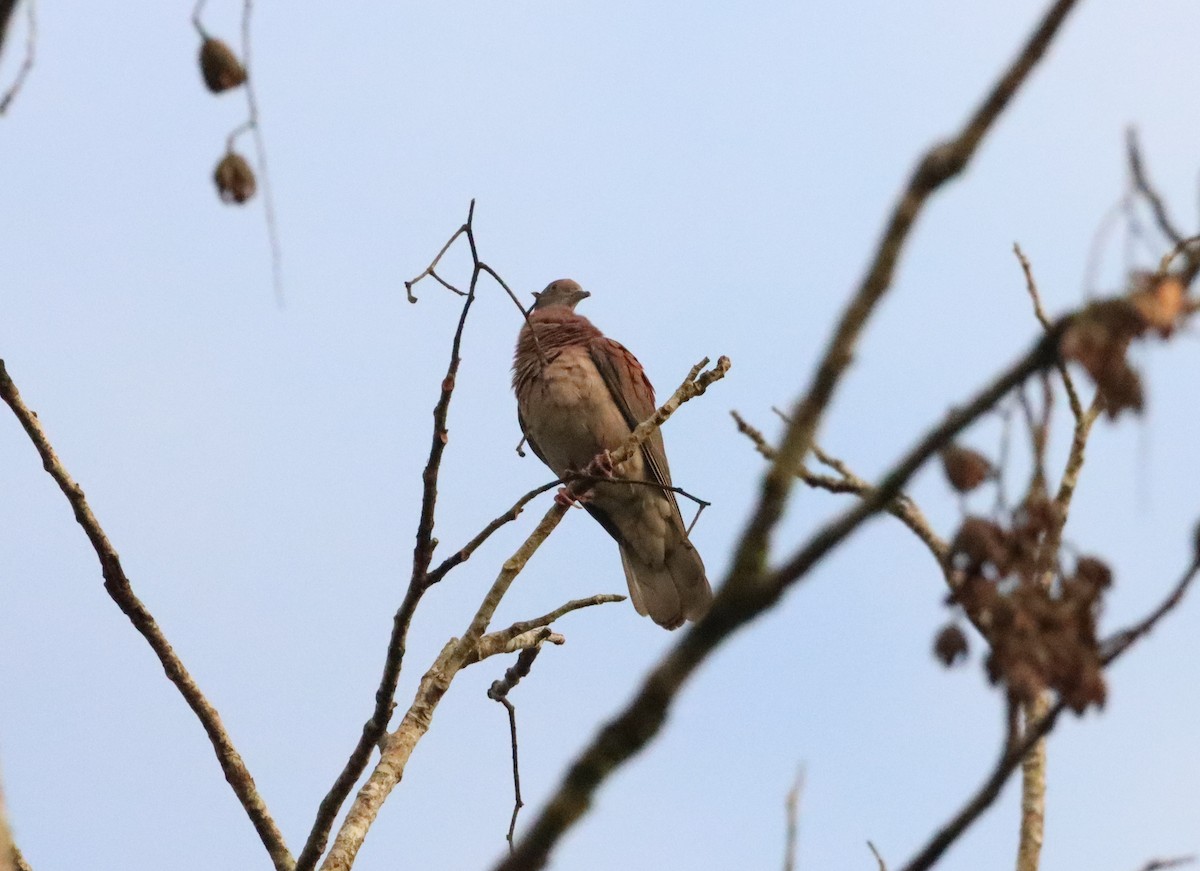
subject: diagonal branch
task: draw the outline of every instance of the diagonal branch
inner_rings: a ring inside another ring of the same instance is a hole
[[[734,557],[734,576],[754,579],[764,575],[772,531],[781,516],[794,479],[812,445],[818,425],[852,359],[854,348],[874,309],[891,284],[902,251],[919,214],[932,194],[964,170],[982,141],[1047,50],[1077,0],[1055,0],[1016,57],[954,138],[931,147],[918,163],[890,217],[863,280],[843,312],[805,394],[796,404],[775,460],[764,480],[759,502]]]
[[[180,692],[205,729],[226,778],[253,824],[277,871],[292,871],[293,860],[280,831],[271,817],[249,771],[225,729],[216,710],[204,696],[146,607],[134,593],[115,550],[91,509],[81,488],[68,473],[52,447],[36,414],[25,405],[2,360],[0,360],[0,396],[9,406],[26,432],[42,460],[44,467],[64,493],[100,562],[106,591],[147,641],[160,661],[168,678]]]
[[[386,798],[401,780],[415,746],[428,731],[433,714],[457,673],[484,655],[510,650],[519,642],[539,643],[545,628],[526,630],[501,646],[505,632],[484,635],[497,607],[517,576],[540,546],[566,515],[567,505],[556,502],[546,513],[535,529],[504,564],[462,636],[448,642],[421,680],[413,702],[396,730],[389,735],[377,765],[355,798],[321,867],[325,871],[349,871]],[[617,465],[627,460],[684,403],[704,393],[709,385],[724,377],[731,365],[729,359],[722,356],[711,370],[701,372],[708,359],[694,366],[678,389],[651,417],[639,424],[620,447],[609,454],[610,463]],[[581,480],[568,484],[568,492],[577,497],[586,493],[593,484]]]

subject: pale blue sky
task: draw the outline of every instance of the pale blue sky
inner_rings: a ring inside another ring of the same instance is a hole
[[[0,353],[115,543],[134,585],[222,716],[294,851],[370,711],[392,615],[407,575],[428,426],[459,302],[430,284],[413,307],[402,292],[477,198],[481,254],[524,294],[569,275],[594,293],[581,311],[637,353],[664,397],[701,356],[730,355],[731,377],[669,423],[666,438],[677,483],[713,501],[694,536],[716,581],[756,491],[761,461],[727,418],[734,407],[774,434],[771,406],[794,398],[917,153],[960,122],[1041,13],[1040,2],[558,3],[256,3],[254,68],[276,190],[288,304],[275,307],[259,203],[235,210],[218,204],[209,175],[244,107],[239,93],[211,98],[200,84],[189,5],[137,0],[126,4],[41,4],[38,66],[0,129]],[[941,579],[927,554],[896,522],[881,518],[710,662],[682,695],[665,735],[602,789],[595,812],[561,845],[556,869],[777,868],[782,858],[783,800],[797,762],[807,763],[800,850],[802,869],[872,869],[867,838],[898,866],[981,780],[997,752],[1001,704],[977,663],[947,674],[928,655],[932,633],[946,620]],[[1140,125],[1151,170],[1187,228],[1196,227],[1200,19],[1188,0],[1085,2],[965,177],[940,195],[925,216],[820,437],[863,475],[879,473],[919,432],[1016,354],[1037,332],[1010,245],[1022,242],[1053,312],[1078,303],[1092,233],[1124,188],[1123,128]],[[270,867],[196,722],[141,639],[104,593],[94,555],[15,421],[0,414],[0,766],[15,835],[35,869]],[[1152,857],[1200,850],[1200,753],[1197,749],[1200,607],[1191,601],[1113,673],[1108,710],[1062,724],[1052,741],[1045,869],[1132,869]],[[1184,564],[1197,505],[1196,338],[1139,354],[1149,379],[1150,414],[1098,429],[1067,537],[1112,561],[1117,575],[1104,626],[1123,625],[1157,600]],[[362,851],[358,868],[486,869],[500,853],[512,803],[504,712],[483,693],[508,663],[493,659],[457,680]],[[562,620],[567,646],[546,651],[517,691],[527,821],[571,758],[673,638],[622,604]],[[522,461],[507,370],[518,323],[511,303],[487,286],[469,325],[441,492],[438,537],[451,548],[548,474],[532,456]],[[579,596],[624,590],[616,547],[579,511],[539,551],[497,617],[523,619]],[[414,624],[399,703],[446,639],[461,631],[497,567],[541,515],[535,507],[427,597]],[[942,868],[999,871],[1013,866],[1017,794],[1011,786],[1000,805],[947,856]],[[792,544],[843,502],[798,492],[779,539]],[[951,533],[959,510],[932,471],[913,490],[941,532]],[[236,40],[240,4],[210,0],[209,29]],[[1119,286],[1123,259],[1119,235],[1108,247],[1100,287]],[[994,451],[995,421],[972,430],[966,441]],[[21,27],[0,69],[12,76]]]

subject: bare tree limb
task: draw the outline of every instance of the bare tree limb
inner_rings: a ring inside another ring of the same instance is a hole
[[[876,860],[878,867],[878,871],[887,871],[887,866],[882,856],[874,844],[868,840],[867,845]]]
[[[484,635],[496,609],[518,575],[543,542],[562,520],[569,508],[557,501],[547,512],[531,534],[505,563],[462,636],[448,642],[420,682],[413,702],[396,730],[389,735],[379,761],[354,800],[321,867],[325,871],[348,871],[384,802],[402,778],[408,761],[416,745],[429,729],[434,711],[459,670],[480,659],[484,642],[505,634]],[[732,363],[722,356],[710,370],[702,371],[708,363],[707,358],[694,366],[678,389],[652,416],[638,425],[622,445],[607,456],[614,467],[624,462],[684,403],[704,393],[711,384],[724,377]],[[593,485],[588,480],[578,480],[568,485],[568,492],[576,497],[584,495]],[[545,629],[533,629],[516,637],[534,638]]]
[[[34,65],[36,57],[37,33],[36,0],[25,0],[27,24],[24,58],[11,85],[0,97],[0,117],[5,114],[19,93]],[[0,57],[2,54],[8,22],[16,5],[16,0],[0,0]]]
[[[348,760],[320,804],[308,837],[296,863],[296,871],[311,871],[320,858],[337,815],[353,787],[368,765],[373,749],[384,735],[395,706],[394,700],[406,650],[407,635],[417,606],[431,583],[429,569],[437,542],[433,536],[438,482],[442,459],[448,440],[447,420],[461,358],[461,343],[466,321],[474,301],[479,272],[477,259],[468,294],[465,298],[451,345],[450,358],[433,413],[433,425],[430,450],[422,475],[422,495],[411,574],[404,598],[394,617],[382,674],[376,694],[374,707]],[[473,222],[475,203],[472,199],[465,223],[454,233],[426,271],[405,286],[410,288],[423,276],[429,274],[452,243],[463,234],[468,237],[474,255]],[[437,581],[471,554],[458,551],[461,558],[440,570]],[[519,502],[510,512],[514,518],[523,503]]]
[[[1077,0],[1055,0],[1016,57],[953,139],[934,146],[921,158],[892,213],[863,280],[841,316],[807,390],[795,406],[776,459],[763,481],[760,500],[734,557],[734,576],[754,579],[764,575],[772,531],[781,516],[795,476],[812,445],[819,422],[852,358],[853,350],[873,310],[891,284],[902,250],[920,213],[931,194],[965,169],[977,148],[1047,50]]]
[[[147,641],[163,666],[167,676],[180,692],[205,729],[226,778],[253,824],[277,871],[292,871],[293,860],[280,831],[271,817],[249,771],[225,729],[216,710],[204,696],[146,607],[134,593],[115,550],[91,509],[81,488],[68,473],[52,447],[36,414],[25,405],[2,360],[0,360],[0,396],[11,409],[26,432],[42,460],[44,467],[64,493],[100,562],[106,591]]]

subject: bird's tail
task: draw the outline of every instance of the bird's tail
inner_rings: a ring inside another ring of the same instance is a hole
[[[632,602],[639,614],[650,616],[656,623],[668,629],[678,628],[686,620],[698,620],[707,612],[712,599],[712,593],[700,555],[686,537],[682,535],[665,552],[665,558],[661,564],[653,564],[641,558],[634,549],[622,544],[620,552]]]

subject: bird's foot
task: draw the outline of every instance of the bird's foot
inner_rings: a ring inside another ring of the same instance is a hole
[[[579,495],[573,494],[568,486],[564,486],[559,488],[554,498],[556,504],[566,507],[582,507],[583,504],[590,501],[591,496],[590,492]]]
[[[613,478],[615,474],[615,465],[610,451],[604,450],[593,458],[585,473],[593,477],[608,478]]]

